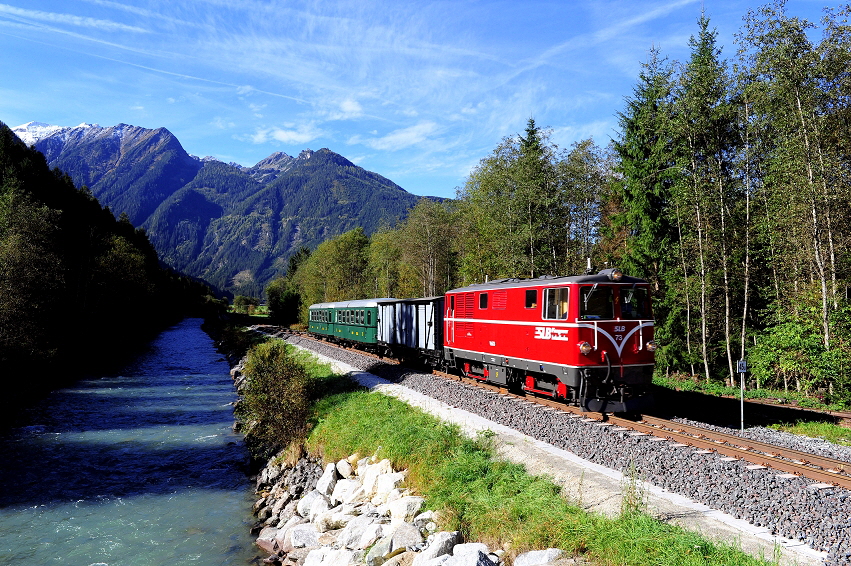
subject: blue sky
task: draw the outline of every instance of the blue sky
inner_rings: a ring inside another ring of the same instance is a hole
[[[522,132],[529,117],[553,130],[552,140],[562,148],[589,137],[604,146],[617,132],[617,117],[652,44],[671,60],[684,60],[703,5],[728,58],[735,53],[733,38],[748,10],[761,3],[689,0],[467,1],[413,2],[409,1],[145,0],[0,0],[0,120],[12,128],[30,120],[71,127],[84,122],[108,126],[120,123],[171,130],[189,153],[252,165],[277,150],[296,156],[300,150],[326,147],[420,195],[452,196],[478,161],[492,151],[503,137]],[[792,0],[787,5],[788,14],[819,21],[825,1]]]

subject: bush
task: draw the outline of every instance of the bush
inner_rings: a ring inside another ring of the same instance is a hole
[[[288,350],[285,343],[278,341],[271,341],[251,347],[247,355],[244,370],[247,382],[241,392],[243,397],[236,409],[237,417],[243,422],[247,445],[256,459],[263,459],[294,442],[302,442],[306,436],[311,405],[314,378],[307,370]]]

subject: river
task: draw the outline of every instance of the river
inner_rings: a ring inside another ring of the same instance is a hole
[[[0,564],[126,565],[245,564],[257,556],[250,536],[252,491],[244,471],[247,454],[240,436],[232,433],[234,392],[228,366],[200,326],[201,319],[187,319],[162,333],[137,360],[118,374],[86,379],[52,394],[24,414],[25,423],[0,437]]]

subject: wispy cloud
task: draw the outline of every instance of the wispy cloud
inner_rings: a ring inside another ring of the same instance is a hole
[[[314,140],[322,136],[324,132],[313,124],[286,124],[282,127],[258,128],[249,138],[254,144],[263,144],[275,141],[287,144],[304,144]]]
[[[118,22],[87,17],[82,17],[64,13],[47,12],[24,9],[4,4],[0,4],[0,14],[17,19],[28,21],[34,20],[56,24],[98,29],[103,31],[118,32],[148,33],[148,30],[135,26],[128,25]]]
[[[429,139],[430,135],[435,133],[438,129],[438,125],[434,122],[430,121],[424,121],[409,127],[395,130],[381,137],[371,138],[363,138],[357,135],[350,138],[348,144],[362,144],[377,150],[398,150],[420,144]]]

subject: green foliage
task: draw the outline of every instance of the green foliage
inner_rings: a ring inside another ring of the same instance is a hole
[[[841,426],[829,423],[821,422],[817,422],[799,421],[799,422],[788,424],[781,423],[769,426],[772,428],[794,434],[806,436],[812,438],[821,438],[840,445],[851,446],[851,430]]]
[[[246,381],[241,393],[242,398],[236,409],[236,415],[245,425],[246,443],[257,458],[267,457],[293,442],[300,443],[306,434],[314,378],[307,371],[287,350],[286,344],[280,341],[270,341],[254,346],[248,351],[244,368]]]
[[[233,308],[234,312],[245,314],[253,314],[254,310],[260,305],[260,299],[256,297],[250,297],[242,295],[236,295],[233,301]]]
[[[504,139],[491,155],[481,160],[459,192],[458,220],[462,243],[461,248],[460,269],[465,282],[481,282],[489,278],[536,276],[547,274],[574,274],[585,266],[585,259],[590,256],[596,239],[600,200],[610,179],[610,172],[600,150],[589,140],[577,143],[565,154],[549,141],[549,132],[542,130],[530,118],[524,135]]]
[[[63,380],[75,377],[78,356],[87,360],[86,368],[97,362],[107,363],[156,329],[186,314],[200,315],[218,308],[207,286],[162,268],[144,230],[134,228],[125,214],[117,220],[108,208],[103,208],[86,188],[77,190],[68,176],[56,169],[50,171],[43,155],[25,146],[6,126],[0,123],[0,294],[0,362],[9,376],[24,371],[39,378],[32,380],[8,380],[6,400],[14,405],[17,394],[26,395],[58,385]]]
[[[440,527],[461,530],[466,540],[479,540],[498,547],[510,542],[511,553],[518,554],[526,550],[554,547],[589,556],[595,564],[646,565],[766,564],[728,546],[711,543],[690,532],[662,523],[646,514],[631,511],[614,520],[587,513],[564,498],[559,487],[545,477],[527,475],[522,466],[496,460],[488,435],[473,439],[464,438],[455,426],[447,425],[399,401],[376,393],[359,392],[325,397],[316,404],[315,425],[307,440],[311,451],[324,454],[326,460],[335,461],[355,452],[389,458],[395,467],[409,469],[407,483],[426,497],[427,507],[442,510],[448,522]]]

